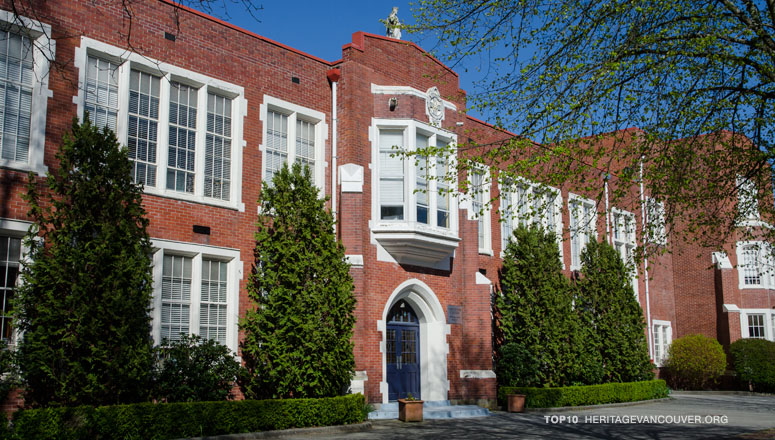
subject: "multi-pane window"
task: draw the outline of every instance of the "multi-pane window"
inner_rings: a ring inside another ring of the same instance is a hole
[[[167,180],[167,188],[178,191],[194,193],[196,139],[197,103],[197,92],[194,88],[173,81],[170,86],[169,133]]]
[[[751,180],[742,176],[738,176],[736,181],[737,185],[738,199],[738,209],[740,218],[745,219],[755,219],[759,218],[758,203],[758,198],[755,183]]]
[[[117,121],[119,109],[118,66],[115,62],[92,56],[88,56],[87,63],[85,98],[85,108],[92,123],[98,127],[107,127],[115,132],[117,128]]]
[[[568,201],[570,222],[571,260],[571,270],[581,269],[581,253],[588,243],[596,238],[596,213],[594,201],[571,195]]]
[[[265,180],[269,185],[277,173],[287,161],[288,153],[288,115],[273,111],[268,111],[266,121],[266,150],[264,156]]]
[[[507,178],[502,178],[500,184],[500,202],[502,251],[505,249],[514,230],[520,225],[527,226],[534,224],[549,232],[554,232],[557,236],[559,249],[561,250],[561,239],[562,223],[559,211],[561,204],[561,197],[559,191],[553,188],[522,181],[516,182]]]
[[[161,247],[154,256],[154,273],[156,289],[154,293],[153,318],[153,336],[156,343],[179,340],[182,335],[197,335],[203,338],[214,340],[236,350],[236,340],[238,284],[234,280],[233,275],[237,267],[239,254],[237,251],[190,244],[155,240],[154,247]]]
[[[25,163],[29,161],[30,138],[30,123],[32,112],[32,98],[35,75],[33,71],[33,46],[31,40],[27,36],[8,31],[0,31],[0,125],[0,157],[8,161]]]
[[[626,265],[634,265],[634,251],[636,246],[635,223],[635,219],[633,214],[622,210],[614,209],[612,213],[613,243],[615,248]]]
[[[486,170],[481,168],[472,168],[470,171],[470,182],[471,202],[473,213],[478,222],[478,240],[480,252],[489,252],[490,248],[489,231],[489,209],[487,209],[487,203],[489,203],[489,184],[486,177]]]
[[[132,175],[135,182],[143,184],[146,193],[241,209],[239,191],[234,191],[242,177],[234,163],[241,162],[241,120],[235,117],[243,90],[236,86],[186,70],[159,62],[83,37],[80,50],[84,65],[80,68],[82,89],[79,103],[81,111],[88,112],[90,119],[100,128],[107,127],[115,132],[120,143],[126,146],[133,165]]]
[[[308,169],[311,182],[322,190],[324,178],[322,140],[324,114],[320,112],[306,108],[265,95],[261,113],[264,129],[264,141],[261,147],[263,154],[263,180],[270,186],[275,175],[287,164],[289,168],[297,163]]]
[[[429,162],[427,157],[418,155],[415,159],[416,165],[416,207],[417,211],[416,213],[417,223],[429,224],[429,196],[428,192],[429,184]],[[428,147],[429,143],[429,137],[418,133],[416,137],[416,147],[419,149],[424,149]]]
[[[457,225],[451,192],[457,180],[451,177],[453,158],[447,147],[454,141],[446,132],[425,124],[408,120],[374,120],[372,144],[374,165],[373,174],[374,180],[372,185],[374,201],[372,215],[380,222],[373,226],[382,233],[388,230],[393,231],[403,228],[451,237],[456,231]]]
[[[296,162],[309,168],[312,176],[314,179],[315,161],[315,124],[301,119],[297,119],[296,128]]]
[[[764,314],[747,314],[748,322],[748,338],[754,338],[765,339],[765,325]]]
[[[665,203],[650,197],[646,197],[645,201],[646,207],[647,239],[649,244],[666,245],[667,241],[666,225]]]
[[[207,128],[205,151],[204,196],[225,200],[229,200],[230,196],[231,143],[231,114],[232,100],[212,93],[208,93]]]
[[[156,186],[156,167],[160,88],[160,79],[156,76],[133,69],[130,73],[128,129],[128,139],[129,157],[133,163],[132,175],[135,182],[150,186]]]
[[[0,316],[0,338],[10,341],[13,339],[12,314],[12,310],[11,303],[14,296],[14,292],[20,268],[21,250],[21,239],[13,237],[5,236],[0,235],[0,296],[2,299],[2,308]]]
[[[202,264],[202,282],[200,312],[199,335],[204,338],[216,340],[218,343],[226,344],[227,300],[227,263],[220,261],[207,259],[203,259]]]
[[[403,130],[380,130],[379,149],[379,179],[380,201],[380,220],[404,220],[404,158],[399,154],[403,148]]]
[[[740,280],[739,284],[741,288],[762,288],[775,287],[775,271],[773,265],[773,261],[772,248],[765,242],[742,242],[737,244],[738,274]]]
[[[192,278],[192,259],[188,257],[171,255],[164,255],[163,264],[161,299],[161,339],[172,342],[180,339],[181,335],[189,335],[190,325],[190,313]]]
[[[654,361],[657,366],[662,366],[663,363],[667,356],[672,337],[671,332],[671,327],[669,322],[662,322],[653,324]]]
[[[450,228],[450,186],[448,178],[449,168],[449,159],[445,157],[441,156],[436,158],[436,174],[437,178],[436,182],[438,195],[437,198],[437,226],[443,228]]]

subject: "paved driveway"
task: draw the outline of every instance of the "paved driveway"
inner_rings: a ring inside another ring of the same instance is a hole
[[[627,406],[555,412],[516,414],[496,412],[491,417],[453,420],[435,420],[412,424],[392,420],[374,422],[371,430],[356,433],[316,434],[314,438],[373,439],[438,438],[449,439],[457,438],[474,439],[550,438],[555,439],[705,439],[729,438],[747,433],[775,428],[775,396],[757,396],[674,393],[672,399]],[[749,438],[775,439],[775,431]],[[289,438],[309,438],[308,435]]]

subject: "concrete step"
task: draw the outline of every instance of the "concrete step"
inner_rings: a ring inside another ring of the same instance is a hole
[[[447,399],[442,401],[425,401],[423,404],[423,415],[424,419],[450,419],[463,418],[482,417],[490,415],[489,410],[475,405],[451,405]],[[369,420],[398,419],[398,402],[391,402],[386,404],[382,404],[380,409],[369,413]]]

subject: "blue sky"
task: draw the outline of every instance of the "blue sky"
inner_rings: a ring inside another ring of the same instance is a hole
[[[350,0],[331,2],[300,0],[292,1],[262,1],[263,9],[257,13],[258,22],[236,6],[232,6],[228,17],[218,14],[219,18],[268,38],[328,61],[340,60],[342,46],[350,42],[353,33],[359,31],[385,35],[385,26],[378,21],[387,17],[395,5],[399,8],[398,15],[402,23],[414,24],[410,2],[406,0],[389,1],[381,0],[356,1]],[[460,75],[460,87],[468,91],[472,90],[473,75],[465,73],[461,67],[455,71]],[[432,49],[432,43],[427,40],[423,41],[418,35],[410,35],[404,32],[402,39],[412,41],[427,50]],[[472,112],[472,116],[479,117],[476,113]]]

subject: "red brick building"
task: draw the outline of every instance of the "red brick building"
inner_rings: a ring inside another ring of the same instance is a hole
[[[288,161],[308,164],[322,193],[331,196],[330,205],[338,221],[337,233],[346,247],[357,298],[353,391],[362,391],[370,402],[386,402],[410,391],[426,400],[492,401],[497,391],[492,359],[491,293],[496,281],[504,239],[518,222],[486,206],[490,197],[500,193],[504,211],[527,207],[526,193],[543,202],[529,218],[559,233],[563,262],[568,274],[578,269],[580,248],[589,240],[607,238],[627,258],[642,239],[644,206],[654,206],[651,222],[660,220],[659,204],[636,190],[630,211],[574,193],[573,188],[549,188],[525,181],[510,189],[500,188],[486,168],[461,176],[484,190],[473,197],[446,193],[451,184],[417,173],[444,174],[453,159],[434,158],[419,165],[390,155],[393,144],[410,151],[423,146],[504,140],[512,136],[465,114],[465,93],[459,89],[458,75],[412,43],[359,32],[343,47],[341,60],[325,61],[202,14],[161,0],[132,3],[131,21],[118,1],[95,6],[84,0],[38,1],[34,16],[15,17],[7,1],[1,9],[0,68],[2,127],[0,138],[0,265],[4,306],[0,321],[4,337],[13,337],[8,306],[22,253],[20,239],[30,226],[21,196],[28,170],[40,175],[57,166],[54,155],[73,118],[88,112],[96,122],[113,128],[134,162],[134,179],[145,184],[145,201],[154,249],[153,337],[156,342],[187,332],[213,338],[238,351],[238,319],[250,304],[244,287],[251,264],[260,185]],[[741,243],[731,244],[727,256],[707,254],[707,261],[667,255],[639,264],[634,286],[649,324],[651,357],[660,362],[672,338],[699,331],[727,343],[741,337],[773,337],[775,284],[757,265],[760,260]],[[734,269],[742,254],[748,266]]]

